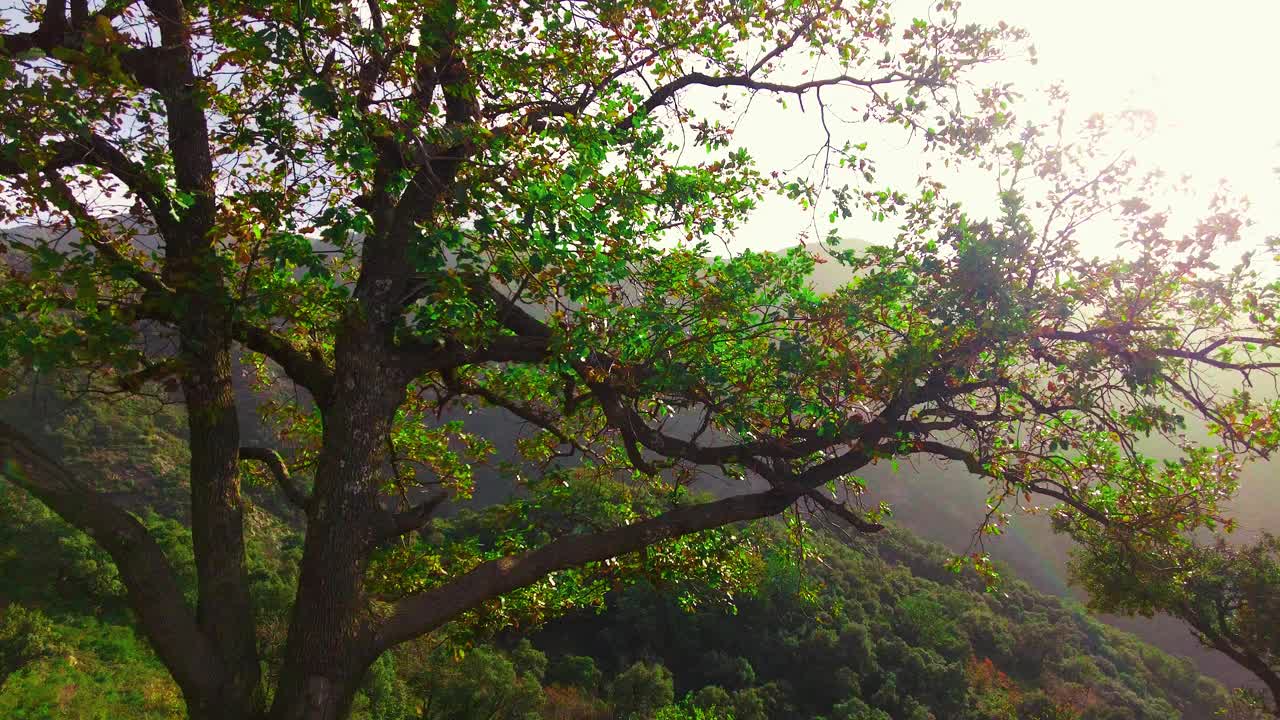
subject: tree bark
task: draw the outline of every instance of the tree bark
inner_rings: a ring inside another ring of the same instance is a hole
[[[278,720],[339,720],[346,716],[366,669],[377,656],[372,651],[368,600],[364,591],[364,578],[371,552],[383,536],[379,480],[385,458],[386,439],[397,408],[403,401],[407,379],[393,362],[379,334],[353,312],[336,350],[338,360],[331,406],[326,410],[322,449],[317,466],[298,586],[279,684],[271,714]]]
[[[207,705],[189,708],[193,717],[230,718],[255,717],[264,707],[244,542],[244,501],[241,495],[238,461],[240,434],[231,379],[231,312],[213,244],[217,226],[216,194],[208,123],[193,64],[190,42],[190,15],[182,0],[148,0],[164,45],[175,53],[171,63],[166,63],[160,93],[164,106],[176,188],[189,202],[165,236],[164,277],[177,296],[181,359],[186,369],[181,377],[190,435],[191,526],[198,583],[197,622],[217,651],[223,666],[223,681]]]
[[[1271,705],[1267,710],[1269,714],[1280,717],[1280,675],[1261,658],[1255,654],[1239,647],[1219,635],[1205,635],[1210,641],[1209,646],[1225,654],[1238,664],[1250,671],[1265,685],[1271,697]],[[1204,635],[1203,628],[1194,626]]]
[[[217,314],[205,312],[183,324],[182,345],[189,369],[182,379],[190,434],[191,527],[198,585],[197,620],[204,633],[214,641],[225,668],[225,679],[214,706],[199,714],[205,717],[252,717],[261,712],[263,704],[254,620],[244,538],[244,500],[241,493],[238,459],[240,434],[231,379],[229,342],[206,322]]]

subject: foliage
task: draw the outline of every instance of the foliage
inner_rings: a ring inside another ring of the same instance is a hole
[[[575,687],[588,692],[594,692],[600,687],[602,676],[593,658],[586,656],[570,655],[566,654],[559,657],[550,665],[546,679],[552,684],[569,687]]]
[[[619,718],[626,720],[653,720],[663,708],[671,704],[674,697],[672,675],[664,665],[641,662],[636,662],[616,676],[610,686],[609,693],[611,701]]]
[[[706,707],[694,704],[688,698],[679,704],[672,704],[664,707],[654,716],[656,720],[734,720],[735,716],[732,712],[716,707]]]
[[[989,657],[979,661],[974,657],[966,665],[965,671],[970,685],[971,701],[976,716],[993,720],[1018,720],[1021,703],[1021,692],[1015,683],[1003,672],[996,668]]]
[[[1265,532],[1255,542],[1232,546],[1222,537],[1212,544],[1190,543],[1175,553],[1146,554],[1095,533],[1083,548],[1076,552],[1072,566],[1073,577],[1090,591],[1091,606],[1104,611],[1151,616],[1158,612],[1167,613],[1187,622],[1203,645],[1223,652],[1260,679],[1271,696],[1270,705],[1274,714],[1280,707],[1280,629],[1274,619],[1280,615],[1280,539]]]
[[[520,675],[510,660],[492,648],[481,646],[466,651],[458,662],[450,662],[448,649],[432,663],[420,679],[424,708],[422,717],[431,720],[457,718],[461,720],[523,720],[537,718],[543,700],[539,679],[529,674]]]
[[[4,685],[4,679],[34,661],[60,654],[60,648],[49,618],[38,610],[30,610],[18,604],[10,604],[0,617],[0,686]]]
[[[0,714],[8,718],[134,718],[152,720],[178,720],[185,717],[181,694],[145,642],[130,627],[99,622],[88,616],[57,617],[53,627],[60,651],[26,666],[9,677],[0,688]]]
[[[371,720],[435,717],[551,718],[561,720],[602,720],[629,712],[654,716],[747,720],[802,717],[880,719],[924,713],[985,720],[1014,702],[1021,719],[1076,720],[1114,711],[1139,718],[1203,717],[1228,700],[1221,690],[1178,663],[1008,578],[998,594],[984,592],[980,579],[943,570],[947,554],[895,528],[849,548],[822,533],[806,535],[810,556],[796,560],[794,528],[777,523],[744,533],[765,557],[755,593],[738,593],[732,611],[721,603],[688,606],[655,576],[609,589],[604,606],[581,610],[533,635],[509,630],[492,639],[475,624],[459,623],[384,656],[371,668],[353,706],[353,717]],[[49,627],[20,642],[54,647],[52,655],[29,664],[0,689],[0,708],[14,718],[59,713],[132,718],[181,716],[180,695],[157,660],[127,626],[128,618],[115,591],[92,594],[76,579],[83,565],[58,539],[74,532],[23,493],[7,488],[13,503],[0,526],[0,556],[70,578],[59,584],[6,565],[6,577],[25,579],[0,589],[0,603],[17,598],[50,610]],[[263,627],[279,626],[289,604],[266,602],[290,571],[288,557],[298,532],[286,524],[268,523],[255,532],[249,562],[261,575]],[[181,540],[184,534],[162,530],[168,520],[153,520],[152,530]],[[190,549],[169,548],[175,559],[190,557]]]

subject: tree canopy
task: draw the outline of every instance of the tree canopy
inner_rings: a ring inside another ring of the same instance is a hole
[[[1099,533],[1077,553],[1072,570],[1089,591],[1093,607],[1106,611],[1151,616],[1160,611],[1185,621],[1203,644],[1223,653],[1259,678],[1271,700],[1260,704],[1273,715],[1280,715],[1280,632],[1275,621],[1280,608],[1280,539],[1265,533],[1254,542],[1232,547],[1221,537],[1215,543],[1193,542],[1161,553],[1136,551],[1131,544],[1115,542]]]
[[[802,505],[871,532],[877,515],[857,506],[862,466],[922,455],[960,463],[992,482],[991,533],[1007,505],[1045,497],[1130,543],[1177,543],[1185,527],[1218,521],[1242,452],[1267,453],[1280,437],[1275,403],[1248,392],[1247,380],[1275,372],[1277,291],[1245,263],[1220,271],[1216,251],[1240,235],[1238,210],[1224,198],[1184,235],[1148,200],[1152,180],[1098,156],[1091,140],[1014,127],[1010,87],[976,85],[974,68],[1021,51],[1020,31],[965,23],[956,2],[941,0],[925,18],[893,18],[881,2],[230,2],[46,2],[0,20],[0,219],[27,227],[6,232],[0,302],[0,365],[11,388],[27,374],[78,369],[86,393],[168,393],[185,404],[189,434],[190,519],[197,588],[192,609],[156,536],[103,489],[84,482],[10,426],[0,426],[5,474],[109,552],[142,630],[181,688],[193,717],[342,718],[368,669],[383,652],[477,610],[496,623],[586,602],[633,567],[732,584],[742,549],[728,526]],[[267,476],[305,516],[306,536],[278,674],[264,679],[245,549],[245,476]],[[968,218],[927,175],[915,188],[883,188],[858,122],[899,127],[928,158],[1012,164],[999,218]],[[809,287],[815,252],[713,254],[773,191],[829,215],[833,230],[821,238],[853,280],[828,295]],[[763,169],[734,138],[733,116],[770,97],[821,117],[810,170]],[[449,501],[469,497],[482,463],[496,465],[517,488],[461,536],[433,534],[429,524]],[[1182,459],[1158,464],[1140,453],[1138,438],[1154,432],[1178,441],[1187,415],[1209,423],[1223,447],[1185,447]],[[232,383],[240,366],[260,382],[270,437],[247,441]],[[1075,241],[1082,222],[1105,212],[1117,215],[1123,258],[1088,258]],[[898,223],[881,245],[841,251],[838,220],[858,212]],[[524,436],[478,430],[462,410],[493,406],[528,425]],[[685,488],[706,471],[741,481],[741,492],[706,501]]]

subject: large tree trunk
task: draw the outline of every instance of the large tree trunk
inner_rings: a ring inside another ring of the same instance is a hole
[[[191,526],[198,583],[197,624],[215,649],[223,668],[216,692],[190,711],[197,718],[250,718],[261,713],[263,704],[254,620],[245,558],[243,501],[238,470],[239,428],[231,379],[231,320],[223,274],[214,248],[218,227],[212,153],[205,107],[196,78],[190,46],[191,18],[182,0],[152,0],[151,5],[164,45],[179,49],[180,57],[165,68],[166,80],[159,89],[166,108],[167,141],[173,160],[175,186],[190,196],[191,203],[165,235],[166,245],[163,273],[178,299],[182,381],[190,435]]]
[[[224,679],[218,694],[203,707],[189,707],[192,718],[250,718],[260,713],[263,705],[254,621],[244,542],[244,508],[238,468],[239,429],[231,378],[229,342],[206,322],[214,313],[204,313],[184,324],[182,346],[187,370],[182,379],[190,433],[191,527],[198,583],[197,622],[216,649],[224,665]]]
[[[403,401],[405,385],[374,333],[353,328],[337,349],[338,364],[332,402],[325,412],[323,446],[318,462],[298,586],[280,680],[271,714],[278,720],[339,720],[347,715],[355,693],[370,663],[377,657],[372,651],[370,610],[364,590],[364,578],[370,554],[379,541],[380,518],[386,513],[380,504],[379,480],[386,457],[386,443],[396,409]]]

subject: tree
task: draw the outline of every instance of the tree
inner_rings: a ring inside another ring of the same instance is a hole
[[[59,653],[60,647],[48,617],[38,610],[30,610],[20,605],[14,604],[5,608],[0,618],[0,686],[12,674],[32,662]]]
[[[1280,717],[1280,631],[1274,619],[1280,615],[1280,538],[1264,533],[1255,543],[1234,547],[1221,538],[1214,544],[1193,543],[1174,552],[1140,554],[1130,546],[1108,542],[1101,536],[1077,552],[1071,568],[1075,578],[1089,589],[1092,606],[1104,611],[1151,616],[1160,611],[1186,621],[1202,644],[1223,653],[1258,677],[1271,696],[1270,713]]]
[[[559,658],[548,668],[547,679],[552,683],[564,686],[577,688],[590,692],[595,692],[601,683],[602,674],[592,657],[580,655],[566,655]]]
[[[890,716],[883,711],[869,706],[862,700],[855,697],[835,707],[834,711],[833,720],[883,720]]]
[[[690,704],[707,711],[723,711],[732,707],[732,699],[729,693],[722,687],[715,685],[710,685],[702,688],[690,698]]]
[[[1241,226],[1225,205],[1184,239],[1164,232],[1159,213],[1125,189],[1123,162],[1088,175],[1089,151],[1029,134],[1010,144],[1012,90],[974,85],[969,71],[1020,46],[1021,32],[963,23],[953,0],[941,0],[931,17],[899,23],[877,2],[614,3],[406,2],[48,2],[0,21],[0,221],[35,228],[7,233],[0,296],[0,365],[11,388],[28,372],[87,371],[91,392],[168,394],[184,403],[190,439],[190,512],[197,601],[190,609],[169,558],[137,519],[9,426],[0,426],[4,473],[111,554],[141,630],[180,685],[192,718],[343,718],[370,665],[388,649],[478,612],[542,617],[556,606],[586,602],[631,570],[674,581],[691,574],[732,584],[734,566],[707,561],[739,550],[726,526],[804,505],[870,532],[881,526],[855,507],[859,467],[901,456],[954,460],[992,481],[994,529],[1001,503],[1042,495],[1124,532],[1151,535],[1212,516],[1235,471],[1229,453],[1194,449],[1172,467],[1154,467],[1133,449],[1142,431],[1173,432],[1183,411],[1207,418],[1234,449],[1265,450],[1276,438],[1273,409],[1249,395],[1207,396],[1201,371],[1272,372],[1275,294],[1246,269],[1217,274],[1208,257]],[[1005,157],[1043,179],[1044,223],[1037,231],[1013,189],[997,222],[967,220],[926,177],[916,195],[878,186],[868,145],[836,134],[851,111],[869,124],[903,128],[938,160]],[[771,190],[837,219],[861,212],[903,221],[894,243],[863,252],[832,250],[857,278],[839,292],[818,297],[805,282],[816,261],[809,251],[713,257],[710,243],[730,238]],[[269,477],[305,516],[306,535],[287,636],[277,658],[258,648],[244,537],[244,472]],[[818,114],[812,171],[764,173],[734,140],[732,116],[769,97]],[[429,527],[447,501],[466,497],[497,443],[515,493],[450,534]],[[1082,258],[1073,237],[1084,218],[1122,207],[1136,257],[1113,261]],[[232,381],[237,366],[257,373],[276,444],[245,442]],[[476,430],[462,411],[478,404],[508,413],[532,428],[524,438]],[[706,501],[681,489],[706,470],[743,480],[743,493]],[[261,661],[278,666],[266,688]]]
[[[609,693],[610,699],[617,717],[627,720],[651,720],[662,708],[671,704],[674,699],[673,679],[669,670],[660,663],[636,662],[619,674],[611,683]]]
[[[425,707],[421,716],[427,720],[444,720],[452,718],[471,720],[527,720],[538,717],[543,698],[542,689],[536,677],[530,674],[521,675],[511,661],[491,648],[477,647],[467,652],[461,659],[454,662],[443,652],[423,678],[426,690]]]

